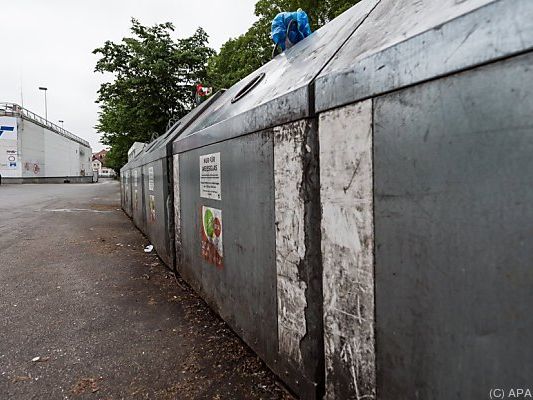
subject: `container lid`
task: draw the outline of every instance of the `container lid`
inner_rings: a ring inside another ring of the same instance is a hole
[[[172,155],[171,150],[172,142],[178,137],[201,115],[214,104],[215,104],[224,92],[225,91],[219,91],[199,105],[178,121],[164,134],[160,136],[145,147],[144,151],[139,154],[131,163],[131,167],[135,168],[153,161]]]
[[[227,90],[213,108],[196,121],[174,144],[174,154],[232,138],[314,115],[314,105],[312,84],[320,72],[375,6],[378,0],[367,0],[358,4],[254,72]]]
[[[406,1],[380,0],[380,2],[321,73],[316,82],[316,111],[322,111],[361,100],[417,83],[455,72],[529,49],[533,46],[533,0],[412,0]]]

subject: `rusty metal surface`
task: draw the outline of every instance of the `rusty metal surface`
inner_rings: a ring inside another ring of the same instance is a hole
[[[375,5],[378,0],[367,0],[355,6],[311,35],[307,38],[271,61],[226,91],[210,112],[203,115],[174,145],[174,153],[180,152],[218,142],[233,137],[261,130],[309,116],[314,112],[312,91],[310,87],[314,79]],[[261,73],[265,74],[264,79],[242,99],[236,102],[231,101],[246,85]]]
[[[533,157],[533,86],[532,73],[533,57],[532,53],[391,94],[376,100],[374,117],[376,272],[378,395],[382,400],[403,398],[447,400],[488,398],[490,388],[528,388],[533,370],[533,316],[530,309],[533,299],[531,265],[533,258]]]
[[[525,51],[533,47],[533,3],[529,0],[468,0],[459,2],[454,0],[412,0],[399,2],[394,0],[381,0],[379,4],[319,76],[316,81],[316,110],[322,111],[448,74]]]

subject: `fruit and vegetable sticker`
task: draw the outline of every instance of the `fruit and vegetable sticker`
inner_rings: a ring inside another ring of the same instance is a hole
[[[223,268],[223,246],[222,223],[222,211],[220,210],[208,207],[202,206],[201,214],[202,222],[202,237],[201,250],[203,259],[219,268]]]

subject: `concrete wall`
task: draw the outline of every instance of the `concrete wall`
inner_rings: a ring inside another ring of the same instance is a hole
[[[39,125],[27,120],[19,120],[19,147],[22,170],[22,177],[27,178],[50,177],[65,177],[88,176],[92,176],[91,159],[91,148],[69,139]]]
[[[20,156],[22,167],[22,177],[32,178],[45,176],[45,140],[44,133],[45,129],[41,126],[26,120],[21,120],[21,124],[19,126],[19,134],[20,138],[19,145]]]

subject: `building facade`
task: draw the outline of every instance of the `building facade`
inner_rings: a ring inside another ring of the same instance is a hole
[[[0,103],[0,172],[3,182],[10,183],[29,183],[52,182],[92,182],[92,173],[91,163],[92,151],[89,143],[75,135],[27,110],[15,104],[9,103]]]
[[[112,178],[116,176],[116,172],[112,169],[104,166],[105,157],[101,157],[97,156],[102,152],[93,154],[93,158],[92,165],[93,174],[97,175],[99,177],[108,178]],[[103,159],[104,161],[101,160]]]

